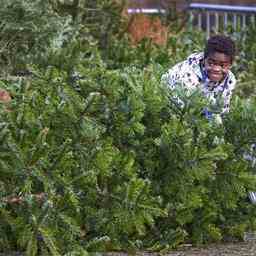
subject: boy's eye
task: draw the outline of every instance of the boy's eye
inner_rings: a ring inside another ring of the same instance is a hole
[[[222,68],[229,68],[230,67],[230,63],[228,62],[220,62],[210,59],[208,59],[208,65],[213,66],[220,66]]]

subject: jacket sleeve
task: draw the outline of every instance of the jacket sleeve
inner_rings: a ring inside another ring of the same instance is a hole
[[[165,86],[166,86],[173,92],[176,88],[182,84],[183,84],[182,77],[184,66],[185,63],[183,62],[177,64],[170,69],[169,68],[168,72],[163,75],[162,74],[161,83]],[[178,106],[182,107],[184,106],[184,102],[174,93],[175,94],[172,94],[171,98]]]
[[[180,82],[180,75],[182,68],[183,63],[178,63],[170,69],[164,74],[163,74],[161,78],[161,82],[166,85],[171,89],[173,90],[175,88],[176,84]]]
[[[225,90],[223,95],[224,99],[224,105],[223,109],[222,114],[228,113],[230,109],[230,103],[232,95],[232,93],[234,89],[236,84],[236,80],[233,74],[231,73],[228,83],[228,88]]]

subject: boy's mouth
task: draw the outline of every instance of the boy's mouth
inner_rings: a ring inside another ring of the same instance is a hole
[[[221,80],[223,76],[222,73],[218,72],[209,72],[208,70],[208,76],[210,80],[215,81],[220,81]]]

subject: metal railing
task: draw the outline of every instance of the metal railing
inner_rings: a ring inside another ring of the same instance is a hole
[[[142,14],[165,14],[166,12],[166,10],[161,8],[157,9],[158,8],[128,8],[127,11],[128,14],[139,14],[137,13]]]
[[[256,6],[237,6],[231,5],[209,4],[195,3],[191,3],[188,8],[190,15],[190,23],[197,26],[199,30],[205,30],[208,38],[212,32],[224,32],[227,30],[228,26],[232,26],[234,32],[240,29],[244,29],[248,25],[255,24]]]

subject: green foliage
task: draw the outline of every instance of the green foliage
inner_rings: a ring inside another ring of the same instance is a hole
[[[238,57],[233,69],[239,74],[239,81],[238,85],[236,89],[236,93],[242,98],[255,97],[255,69],[256,71],[255,64],[255,29],[256,31],[255,25],[250,25],[247,29],[240,33],[237,33],[234,37],[237,42],[238,53]]]
[[[0,57],[0,64],[2,68],[1,73],[3,74],[12,72],[15,73],[19,71],[24,71],[26,68],[26,64],[29,64],[44,58],[49,48],[53,47],[54,43],[64,30],[66,21],[55,13],[52,9],[48,1],[34,0],[36,1],[25,0],[21,1],[15,0],[6,1],[2,0],[0,13],[1,17],[0,39],[0,46],[1,50]]]
[[[246,200],[248,191],[254,191],[256,186],[255,167],[251,161],[256,153],[250,148],[255,141],[256,103],[253,97],[247,100],[234,96],[230,113],[223,118],[223,125],[216,119],[209,121],[202,114],[202,108],[209,104],[197,91],[189,94],[181,88],[171,93],[166,86],[160,83],[161,76],[168,66],[184,58],[192,51],[201,49],[204,36],[187,31],[171,37],[165,47],[159,47],[146,40],[136,47],[130,45],[127,37],[119,38],[120,16],[116,16],[122,5],[111,1],[16,1],[2,2],[2,41],[3,45],[24,26],[26,33],[21,33],[22,43],[16,40],[1,52],[3,72],[7,75],[1,78],[1,88],[10,92],[12,99],[9,103],[0,102],[0,200],[0,251],[6,253],[16,250],[28,255],[87,255],[91,252],[147,249],[164,252],[185,242],[204,243],[242,237],[244,230],[255,228],[255,207]],[[242,71],[238,81],[249,81],[254,76],[254,62],[252,58],[247,70]],[[30,75],[26,77],[9,76],[21,67],[29,68]],[[89,8],[105,13],[104,17],[90,16]],[[103,30],[98,29],[105,16],[107,21]],[[177,94],[184,104],[180,107],[175,100]],[[253,46],[245,45],[246,51],[252,51]],[[244,91],[238,88],[238,95],[245,96]],[[108,28],[107,45],[103,39]],[[115,22],[110,25],[111,15],[115,16]],[[18,15],[17,10],[22,10],[23,16]]]

